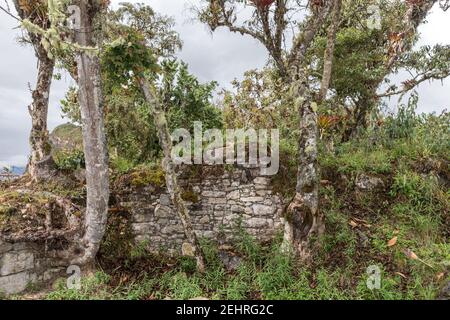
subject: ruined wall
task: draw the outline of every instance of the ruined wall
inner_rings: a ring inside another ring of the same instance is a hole
[[[260,170],[255,168],[232,167],[229,171],[211,170],[203,173],[198,177],[180,177],[180,183],[190,199],[188,203],[195,230],[198,235],[224,243],[229,242],[236,230],[236,222],[241,220],[243,228],[257,239],[263,241],[272,238],[281,225],[281,216],[283,208],[282,198],[272,191],[270,177],[260,176]],[[120,205],[132,213],[132,228],[138,242],[147,241],[150,247],[156,251],[161,250],[167,250],[179,253],[185,240],[182,226],[172,205],[169,196],[165,190],[159,190],[151,185],[139,187],[131,187],[124,190],[118,197]]]
[[[30,284],[48,281],[65,270],[57,267],[51,267],[51,263],[45,249],[45,244],[27,243],[23,242],[11,243],[4,242],[0,239],[0,293],[9,295],[19,293],[25,290]]]
[[[237,229],[236,222],[241,220],[241,226],[258,240],[263,241],[271,239],[281,227],[281,216],[284,205],[281,197],[273,192],[270,177],[260,176],[260,170],[256,168],[230,167],[226,171],[225,167],[200,167],[200,174],[185,173],[180,175],[180,182],[192,216],[194,228],[198,235],[224,243],[230,242]],[[147,241],[149,248],[155,251],[163,250],[172,254],[181,253],[185,238],[181,224],[164,187],[148,183],[138,186],[133,184],[122,186],[115,193],[117,204],[131,213],[131,225],[137,242]],[[53,258],[48,242],[19,242],[11,243],[0,240],[0,293],[13,294],[22,292],[32,283],[45,282],[54,279],[59,275],[65,275],[65,268],[62,267],[57,258]]]

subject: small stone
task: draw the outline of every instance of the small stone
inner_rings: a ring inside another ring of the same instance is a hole
[[[227,202],[225,198],[209,198],[208,201],[210,204],[226,204],[226,202]]]
[[[210,223],[209,222],[209,217],[207,216],[202,217],[199,221],[199,223],[204,224]]]
[[[257,184],[264,185],[266,186],[270,184],[270,179],[265,177],[258,177],[254,179],[254,183]]]
[[[450,300],[450,280],[442,289],[439,295],[438,300]]]
[[[232,205],[231,207],[231,211],[235,213],[241,213],[245,212],[245,208],[241,206],[236,205]]]
[[[182,226],[180,225],[170,225],[165,227],[160,231],[165,234],[183,233],[184,231]]]
[[[268,220],[261,218],[252,218],[247,221],[247,225],[251,228],[255,228],[257,229],[267,227],[269,224]]]
[[[273,215],[276,209],[275,207],[263,205],[257,204],[256,204],[252,206],[254,214],[260,216],[269,215]]]
[[[207,197],[216,198],[220,198],[225,197],[226,193],[222,191],[203,191],[202,194],[202,196]]]
[[[160,218],[167,218],[171,216],[172,216],[171,210],[169,207],[161,205],[157,205],[154,212],[155,212],[155,217]]]
[[[0,276],[4,276],[21,272],[27,270],[32,269],[34,265],[34,255],[30,252],[24,251],[16,252],[6,252],[0,260]]]
[[[150,233],[151,230],[153,226],[153,224],[149,223],[133,223],[132,226],[132,228],[135,234],[138,235],[142,235]]]
[[[35,276],[31,275],[27,272],[22,272],[6,276],[0,277],[0,291],[8,295],[13,294],[17,294],[23,291],[27,288],[28,284],[35,280]]]
[[[242,258],[241,258],[230,253],[226,251],[220,251],[219,253],[219,257],[222,262],[228,271],[234,271],[238,269],[242,262]]]
[[[164,206],[170,206],[172,203],[170,198],[169,195],[165,194],[161,194],[160,199],[160,204]]]
[[[6,252],[11,250],[13,247],[13,245],[9,243],[3,242],[2,243],[0,239],[0,254],[2,254]]]
[[[194,257],[195,255],[194,249],[192,245],[190,243],[186,242],[185,241],[182,245],[182,254],[183,256],[187,256]]]
[[[264,198],[262,197],[245,197],[241,198],[241,201],[246,202],[260,202],[264,201]]]
[[[227,194],[227,199],[235,200],[239,199],[240,195],[240,194],[239,190],[235,190],[237,191],[233,191]]]
[[[384,183],[382,179],[375,177],[370,176],[365,174],[360,174],[357,178],[355,182],[356,187],[360,190],[363,191],[371,191],[380,188],[384,187]]]

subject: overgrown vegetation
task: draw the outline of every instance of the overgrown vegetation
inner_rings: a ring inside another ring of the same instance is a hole
[[[450,254],[449,233],[450,227],[449,214],[448,145],[442,151],[442,146],[449,141],[448,114],[423,116],[410,112],[407,120],[409,133],[404,133],[405,114],[401,111],[398,115],[389,116],[378,131],[369,130],[355,141],[336,146],[333,152],[323,152],[322,159],[324,178],[330,181],[321,188],[321,202],[326,221],[327,232],[319,242],[320,248],[309,264],[300,263],[294,257],[280,252],[281,236],[266,244],[259,244],[236,222],[234,243],[229,247],[221,247],[211,241],[203,240],[202,244],[207,263],[206,274],[195,273],[195,261],[188,257],[172,258],[153,255],[147,252],[145,243],[131,249],[129,242],[111,240],[107,235],[103,248],[111,251],[111,257],[122,257],[108,260],[109,269],[84,279],[81,291],[67,290],[63,285],[48,295],[48,299],[187,299],[202,297],[213,299],[435,299],[444,285],[450,280],[449,268]],[[382,178],[384,187],[370,191],[358,191],[354,182],[361,173]],[[373,265],[379,267],[381,272],[381,288],[372,290],[367,287],[367,267]],[[224,252],[239,258],[237,269],[226,269],[221,259]],[[131,237],[126,228],[107,233]],[[434,143],[426,145],[418,141],[434,136]]]

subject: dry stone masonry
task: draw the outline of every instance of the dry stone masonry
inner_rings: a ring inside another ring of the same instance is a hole
[[[195,230],[199,236],[214,240],[221,244],[229,243],[236,233],[238,224],[257,239],[263,241],[271,239],[282,225],[281,216],[284,205],[281,197],[272,190],[270,177],[260,176],[259,168],[232,167],[228,170],[222,169],[202,170],[202,174],[196,176],[180,174],[180,183],[185,193]],[[151,250],[167,252],[173,254],[188,254],[192,249],[185,240],[183,229],[166,190],[150,183],[146,185],[121,187],[120,192],[115,195],[120,206],[131,213],[131,222],[136,242],[145,242]],[[34,242],[7,242],[0,239],[0,294],[15,294],[24,291],[30,284],[47,282],[65,273],[67,266],[62,267],[60,261],[53,255],[46,241]]]
[[[51,267],[50,259],[47,256],[44,244],[28,243],[23,242],[11,243],[0,241],[0,293],[9,295],[19,293],[23,291],[30,285],[35,283],[48,281],[65,270],[63,268],[55,267]]]
[[[221,173],[209,173],[199,178],[180,178],[180,185],[190,193],[190,198],[195,198],[188,202],[195,231],[199,236],[225,243],[229,242],[235,233],[238,224],[257,239],[263,241],[270,240],[281,226],[281,216],[283,208],[282,198],[272,190],[270,177],[260,176],[260,170],[256,168],[233,167],[229,172],[225,170]],[[152,185],[138,188],[130,188],[120,195],[120,205],[130,211],[132,215],[132,226],[137,242],[146,242],[154,251],[167,250],[174,253],[180,253],[182,248],[187,248],[182,226],[178,219],[171,202],[169,195],[165,191],[159,192]]]

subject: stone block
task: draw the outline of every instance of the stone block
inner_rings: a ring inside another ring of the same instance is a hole
[[[4,276],[21,272],[27,270],[34,268],[34,256],[31,252],[25,251],[21,251],[17,252],[11,251],[4,254],[0,261],[0,276]]]

